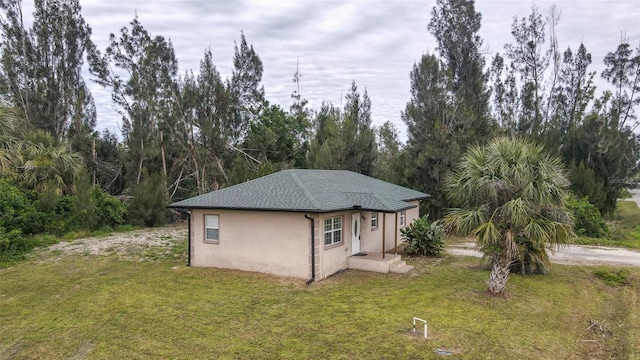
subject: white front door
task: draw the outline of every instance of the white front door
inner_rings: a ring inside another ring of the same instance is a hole
[[[360,213],[353,213],[352,216],[352,227],[351,225],[352,233],[352,255],[360,252]]]

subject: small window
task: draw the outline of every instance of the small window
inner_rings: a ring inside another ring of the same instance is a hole
[[[337,216],[339,217],[325,218],[324,223],[324,242],[325,246],[334,244],[342,242],[342,216]]]
[[[401,227],[405,226],[406,222],[406,211],[401,211],[400,216],[400,225]]]
[[[378,227],[378,213],[376,212],[372,212],[371,215],[371,228],[373,229],[377,229]]]
[[[205,215],[205,241],[219,241],[219,215]]]

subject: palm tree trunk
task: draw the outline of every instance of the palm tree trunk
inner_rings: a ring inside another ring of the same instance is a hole
[[[507,260],[507,256],[492,256],[492,270],[488,284],[489,286],[488,290],[492,294],[502,294],[506,287],[511,261]]]

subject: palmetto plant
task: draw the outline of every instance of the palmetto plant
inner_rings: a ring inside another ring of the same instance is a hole
[[[492,270],[489,282],[489,291],[494,294],[502,293],[505,289],[511,264],[519,257],[527,261],[524,255],[542,258],[532,260],[549,261],[544,249],[566,243],[573,235],[571,219],[564,206],[567,198],[566,188],[569,184],[560,160],[549,155],[542,146],[523,140],[497,139],[485,147],[472,147],[465,154],[455,171],[447,178],[445,186],[447,198],[455,208],[449,209],[445,218],[445,224],[454,234],[476,237],[480,248],[492,262]],[[533,253],[525,253],[533,248]]]
[[[67,145],[56,141],[49,133],[41,130],[37,130],[24,141],[22,152],[24,162],[21,168],[21,179],[27,186],[38,191],[55,193],[59,195],[69,190],[69,187],[73,184],[73,180],[79,175],[82,169],[81,164],[81,158],[79,154],[71,151]]]

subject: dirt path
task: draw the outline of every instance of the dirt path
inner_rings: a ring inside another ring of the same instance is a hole
[[[118,233],[109,236],[78,239],[70,242],[61,242],[41,251],[41,255],[48,255],[61,256],[73,254],[110,255],[115,255],[122,258],[136,258],[138,254],[149,248],[164,248],[173,246],[175,243],[187,237],[187,229],[186,225],[173,225],[156,228],[148,228],[126,232]]]
[[[577,265],[604,265],[635,266],[640,267],[640,251],[620,248],[597,246],[571,245],[555,252],[554,254],[549,253],[551,262],[560,264]],[[447,252],[452,255],[482,257],[483,255],[480,251],[476,250],[476,242],[465,242],[463,243],[456,243],[447,247]]]

